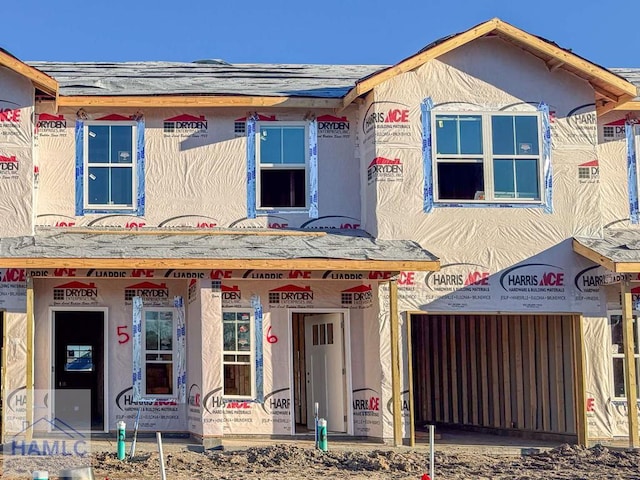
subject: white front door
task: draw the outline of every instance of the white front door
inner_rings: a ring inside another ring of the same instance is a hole
[[[317,401],[319,408],[318,416],[327,420],[327,430],[334,432],[346,432],[345,381],[342,313],[333,313],[329,314],[305,315],[305,350],[306,372],[307,410],[307,428],[314,430],[314,406]]]

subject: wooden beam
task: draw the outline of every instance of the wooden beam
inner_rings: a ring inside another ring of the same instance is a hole
[[[3,66],[29,79],[34,85],[34,86],[49,95],[56,97],[58,92],[58,84],[56,80],[37,69],[34,68],[24,63],[10,55],[1,51],[0,52],[0,66]]]
[[[498,327],[499,317],[495,315],[489,315],[487,318],[489,322],[489,349],[491,357],[491,364],[490,368],[492,389],[489,401],[492,408],[492,424],[494,428],[501,428],[501,419],[500,410],[501,408],[500,383],[499,372],[500,374],[499,361],[499,350]]]
[[[478,378],[478,362],[477,345],[478,337],[476,333],[476,325],[478,321],[478,316],[470,316],[468,341],[469,339],[469,356],[470,368],[471,390],[471,421],[472,425],[480,425],[479,419],[478,402],[479,393]]]
[[[620,100],[620,96],[614,94],[596,85],[592,85],[593,88],[596,93],[597,94],[617,104],[618,104],[619,100]]]
[[[566,410],[564,396],[565,387],[564,380],[564,358],[562,354],[562,316],[558,315],[553,315],[549,327],[550,358],[553,360],[553,368],[550,372],[551,388],[551,397],[554,408],[551,411],[553,430],[559,432],[566,432],[566,420],[565,422]]]
[[[451,420],[450,410],[451,401],[449,377],[449,353],[447,340],[448,336],[447,327],[447,318],[444,314],[439,317],[439,341],[441,369],[442,392],[441,401],[443,406],[442,421],[446,423],[452,423]]]
[[[616,263],[612,260],[607,257],[602,255],[588,247],[585,246],[575,239],[572,239],[572,245],[573,251],[594,262],[607,268],[608,270],[616,272]]]
[[[449,374],[450,376],[450,395],[452,407],[451,418],[452,422],[455,424],[459,423],[459,411],[460,399],[458,393],[458,381],[459,377],[456,354],[457,349],[456,332],[456,318],[453,314],[448,317],[448,322],[449,328],[448,335],[450,358]]]
[[[596,101],[596,112],[599,117],[611,111],[627,111],[640,110],[640,101],[636,101],[634,100],[636,97],[632,95],[626,95],[619,97],[618,103],[611,101],[606,101],[606,99],[601,99]]]
[[[439,271],[439,261],[411,261],[355,260],[330,258],[272,259],[174,258],[42,258],[26,258],[6,257],[0,259],[0,264],[5,268],[26,268],[30,269],[67,268],[127,269],[133,268],[198,270],[219,269],[295,270],[378,271],[389,272],[412,271]]]
[[[539,335],[539,340],[538,349],[540,361],[539,379],[540,395],[540,412],[542,418],[539,427],[545,432],[551,432],[550,400],[550,396],[549,392],[550,388],[549,384],[551,376],[550,376],[548,352],[548,320],[547,316],[543,315],[536,318]]]
[[[545,62],[548,69],[551,72],[555,71],[563,65],[564,65],[564,61],[560,60],[556,58],[552,58],[552,59],[546,62]]]
[[[35,327],[34,314],[34,298],[33,279],[27,278],[26,307],[26,418],[27,426],[29,427],[33,424],[34,418],[34,331]],[[33,433],[33,428],[26,428],[26,437],[27,441],[31,441]]]
[[[370,91],[376,86],[389,79],[401,74],[412,70],[475,39],[485,35],[495,29],[498,19],[493,19],[464,32],[454,36],[449,39],[444,41],[425,51],[412,56],[391,67],[371,76],[363,81],[357,83],[355,87],[351,89],[343,99],[343,107],[347,106],[351,103],[358,97]]]
[[[411,314],[407,313],[406,315],[407,357],[407,367],[408,389],[409,422],[409,447],[415,447],[415,433],[414,410],[413,366],[413,350],[412,341]]]
[[[586,361],[584,344],[583,321],[582,316],[576,314],[572,319],[573,360],[574,375],[575,381],[574,387],[576,424],[577,441],[580,446],[587,446],[588,438],[586,407],[586,368],[585,370]]]
[[[473,321],[473,316],[465,316],[460,319],[460,328],[458,329],[459,333],[460,341],[458,344],[458,348],[460,352],[461,386],[461,393],[458,400],[461,404],[462,409],[461,422],[465,425],[469,423],[470,412],[469,411],[469,402],[470,396],[468,391],[469,373],[469,363],[475,359],[469,358],[467,354],[468,350],[469,336],[469,325],[470,321]]]
[[[640,272],[640,262],[625,262],[623,263],[615,263],[615,272],[620,273],[636,273]]]
[[[621,287],[623,336],[624,364],[626,399],[628,415],[628,429],[629,447],[633,449],[640,447],[640,441],[638,429],[636,366],[634,351],[634,326],[632,302],[632,295],[630,289],[630,283],[627,279],[620,283]]]
[[[502,394],[504,417],[504,423],[503,427],[509,429],[513,429],[513,415],[511,399],[511,376],[512,372],[511,357],[509,337],[509,322],[512,316],[500,316],[501,328],[501,349],[503,373],[502,385],[503,389],[503,396]]]
[[[510,343],[514,349],[512,356],[513,363],[512,370],[514,374],[515,388],[516,396],[515,394],[516,405],[515,407],[517,419],[517,429],[521,430],[525,430],[525,413],[524,390],[524,371],[522,334],[523,326],[526,316],[516,316],[511,317],[513,322],[510,334],[512,339]]]
[[[479,316],[479,334],[477,338],[479,339],[480,371],[481,380],[479,383],[482,390],[481,397],[481,405],[482,419],[480,425],[486,427],[490,427],[490,410],[489,399],[494,397],[490,397],[489,392],[488,356],[489,354],[487,350],[487,334],[486,315]],[[492,362],[491,366],[492,370],[494,366]],[[491,371],[495,372],[498,370],[493,370]]]
[[[398,293],[396,280],[389,280],[389,301],[391,345],[391,373],[392,387],[393,421],[394,445],[397,447],[402,445],[402,418],[400,378],[400,357],[399,353],[400,347],[399,321],[398,310]]]
[[[274,107],[307,108],[321,108],[336,109],[342,107],[343,102],[341,98],[289,97],[228,96],[200,95],[159,95],[137,96],[58,96],[58,107],[71,107],[75,108],[84,107],[119,107],[144,108],[197,107],[201,108],[214,107]]]

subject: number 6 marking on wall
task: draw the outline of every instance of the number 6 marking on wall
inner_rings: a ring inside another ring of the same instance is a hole
[[[272,328],[270,325],[267,331],[266,339],[268,343],[273,344],[278,342],[278,337],[270,333]]]

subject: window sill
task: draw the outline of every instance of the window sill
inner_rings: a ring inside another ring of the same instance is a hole
[[[108,208],[100,208],[91,207],[83,209],[83,214],[126,214],[138,216],[142,216],[136,214],[137,210],[135,207],[117,208],[112,209]]]
[[[434,202],[434,207],[438,208],[442,207],[447,208],[545,208],[544,204],[540,202],[516,202],[512,203],[494,202]]]
[[[278,208],[264,208],[258,207],[256,213],[259,217],[260,215],[281,214],[309,214],[309,207],[302,207],[298,208],[294,207],[284,207],[280,209]]]

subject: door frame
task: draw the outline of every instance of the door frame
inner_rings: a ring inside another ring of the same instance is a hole
[[[55,389],[55,344],[56,340],[55,335],[55,312],[78,311],[103,312],[103,389],[104,393],[103,406],[103,433],[109,433],[109,401],[108,380],[109,376],[108,359],[108,307],[96,307],[88,306],[84,307],[74,306],[56,306],[54,307],[49,307],[48,318],[48,327],[50,342],[50,362],[51,366],[50,375],[50,388],[49,392],[50,406],[50,414],[55,412],[55,395],[52,393]],[[98,432],[101,430],[92,430],[89,432]]]
[[[343,335],[343,345],[345,376],[345,407],[347,419],[346,424],[346,435],[353,435],[354,429],[353,425],[352,396],[351,346],[350,325],[350,310],[343,308],[322,308],[304,309],[295,308],[287,310],[288,325],[287,323],[289,348],[289,379],[291,394],[291,405],[295,405],[294,372],[293,331],[293,314],[310,314],[341,313],[344,322]],[[296,435],[295,430],[295,409],[291,408],[290,414],[291,420],[291,429],[292,435]]]

